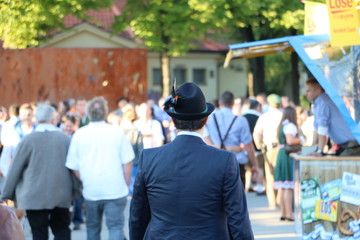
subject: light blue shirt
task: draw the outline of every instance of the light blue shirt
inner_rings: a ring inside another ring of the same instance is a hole
[[[342,144],[351,141],[356,141],[345,121],[341,115],[340,111],[338,110],[336,106],[326,93],[323,93],[315,99],[314,104],[314,119],[315,117],[314,126],[317,133],[321,135],[329,136],[334,142],[338,144]]]
[[[235,115],[233,114],[231,109],[224,107],[214,113],[209,117],[207,126],[206,127],[207,130],[205,136],[209,135],[214,145],[221,145],[221,141],[215,124],[214,115],[216,115],[216,117],[221,135],[222,140],[223,139]],[[233,124],[227,137],[224,142],[224,146],[239,146],[241,142],[245,145],[252,142],[252,138],[247,120],[243,116],[238,116]]]
[[[221,136],[223,140],[235,116],[230,108],[224,107],[210,115],[207,126],[204,132],[204,136],[210,136],[213,144],[221,146],[221,142],[215,121],[214,116],[215,114],[217,120]],[[241,116],[237,116],[231,128],[227,137],[224,142],[224,146],[238,146],[242,143],[245,145],[252,142],[252,138],[248,122],[245,117]],[[247,152],[245,150],[235,154],[239,164],[245,164],[248,160]]]

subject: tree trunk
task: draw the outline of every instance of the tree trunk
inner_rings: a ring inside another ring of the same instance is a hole
[[[248,91],[248,96],[255,96],[254,89],[254,85],[253,76],[252,72],[250,72],[247,74],[248,82],[248,88],[247,93]]]
[[[253,79],[253,90],[249,90],[249,92],[253,92],[255,95],[266,91],[265,82],[265,64],[264,57],[258,57],[256,58],[251,58],[249,59],[250,71],[252,73]],[[239,30],[245,42],[251,42],[255,41],[254,32],[253,34],[252,27],[248,26],[244,28],[239,28]]]
[[[168,53],[169,51],[169,46],[170,40],[169,36],[166,35],[164,24],[161,20],[160,22],[160,26],[162,30],[161,33],[161,40],[164,45],[163,49],[160,54],[160,63],[162,75],[162,97],[168,97],[170,94],[170,70],[171,72],[170,63],[170,57]],[[164,15],[169,14],[163,10],[161,10],[159,15]]]
[[[160,56],[160,63],[162,75],[162,96],[164,97],[168,97],[170,93],[170,57],[165,53],[161,53]]]
[[[250,65],[250,71],[252,72],[253,76],[253,92],[255,96],[260,93],[264,93],[266,91],[265,82],[265,61],[264,57],[256,57],[258,58],[253,58],[249,59]]]
[[[291,53],[291,77],[292,95],[293,99],[292,100],[294,101],[295,105],[299,105],[300,101],[300,95],[299,91],[300,89],[299,80],[300,76],[298,68],[298,57],[296,52],[292,52],[294,53]]]

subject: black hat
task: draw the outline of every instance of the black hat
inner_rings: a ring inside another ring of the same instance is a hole
[[[166,100],[164,104],[164,110],[167,114],[176,119],[183,120],[197,120],[206,117],[212,113],[215,109],[214,105],[210,103],[206,103],[204,95],[200,88],[196,84],[188,82],[183,84],[175,91],[176,79],[174,85],[172,89],[172,93]]]

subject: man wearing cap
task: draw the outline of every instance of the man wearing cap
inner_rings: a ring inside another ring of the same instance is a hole
[[[306,96],[308,100],[314,103],[314,126],[318,135],[318,144],[316,152],[309,153],[309,155],[316,156],[320,156],[324,155],[324,148],[327,143],[328,137],[338,144],[339,148],[336,152],[336,155],[347,156],[360,156],[360,145],[352,134],[350,130],[335,104],[324,91],[315,78],[311,78],[306,81]]]
[[[177,129],[177,137],[170,143],[159,148],[145,149],[140,157],[130,210],[130,239],[213,239],[254,239],[249,219],[246,200],[242,184],[239,177],[239,168],[234,153],[222,150],[206,145],[202,138],[202,132],[208,116],[214,109],[213,105],[205,102],[205,98],[199,87],[193,83],[185,83],[177,89],[173,88],[172,93],[165,103],[164,109],[172,118]]]
[[[278,145],[278,135],[277,128],[281,121],[282,116],[282,112],[280,111],[281,99],[277,94],[271,94],[267,97],[267,101],[269,104],[269,109],[267,112],[260,116],[255,126],[253,134],[254,141],[258,149],[262,149],[265,159],[265,169],[266,189],[266,193],[268,201],[268,205],[270,209],[276,209],[276,199],[274,187],[274,170],[276,163],[277,156],[279,148]]]

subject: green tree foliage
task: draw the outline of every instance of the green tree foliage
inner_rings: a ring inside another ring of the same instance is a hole
[[[303,5],[298,1],[259,0],[189,0],[189,4],[196,9],[202,10],[202,17],[209,23],[213,24],[220,29],[229,29],[234,30],[236,34],[241,29],[252,27],[253,31],[253,36],[255,40],[267,39],[276,37],[280,34],[286,32],[286,29],[292,29],[301,30],[303,27],[304,14]],[[247,40],[241,35],[237,37],[241,40]]]
[[[41,40],[46,38],[53,30],[64,28],[63,21],[64,16],[73,15],[81,19],[88,19],[86,12],[91,9],[97,9],[105,7],[110,7],[112,0],[0,0],[0,40],[2,40],[4,48],[25,48],[31,46],[37,46]]]
[[[178,56],[196,47],[194,40],[201,41],[211,33],[214,38],[223,40],[229,38],[233,42],[254,41],[302,33],[303,24],[303,6],[300,1],[256,0],[128,0],[121,10],[122,14],[116,17],[113,27],[116,33],[129,27],[149,50],[159,52],[163,76],[163,95],[165,96],[169,93],[170,71],[170,57]],[[73,15],[81,19],[88,19],[87,11],[110,7],[113,0],[0,0],[0,38],[3,42],[3,46],[7,48],[24,48],[38,45],[40,41],[46,38],[55,30],[64,28],[63,23],[63,18],[68,15]],[[256,89],[255,93],[265,91],[265,62],[263,57],[250,60],[250,70],[254,76]],[[271,62],[266,63],[271,66]]]
[[[191,40],[198,40],[202,39],[208,28],[201,19],[200,11],[193,8],[188,4],[188,0],[150,0],[146,1],[140,0],[130,0],[124,5],[121,15],[116,17],[113,27],[116,33],[128,27],[135,33],[136,38],[140,39],[147,48],[151,51],[159,52],[162,72],[163,97],[169,95],[170,69],[170,58],[174,56],[180,56],[196,46]]]
[[[228,36],[235,42],[260,40],[289,35],[287,32],[303,29],[303,5],[298,1],[258,0],[151,0],[147,1],[137,0],[128,1],[122,10],[122,14],[116,18],[116,22],[113,27],[118,31],[125,29],[128,25],[150,50],[160,52],[162,59],[163,87],[164,85],[163,95],[168,95],[168,89],[169,67],[163,64],[169,64],[169,60],[165,61],[165,58],[172,56],[177,56],[186,52],[193,47],[191,40],[196,39],[200,39],[210,32]],[[264,59],[262,58],[255,60],[250,60],[250,68],[253,73],[256,82],[257,92],[265,91],[264,82],[265,78],[264,67]]]
[[[312,2],[316,2],[326,4],[326,0],[312,0]]]
[[[267,78],[272,80],[267,82],[267,91],[270,93],[276,93],[280,95],[284,95],[284,92],[285,84],[291,77],[291,75],[290,54],[286,53],[283,53],[279,54],[269,55],[265,57],[265,62],[268,67],[265,70]]]
[[[303,30],[304,12],[304,6],[298,1],[260,0],[188,0],[195,8],[207,10],[202,12],[205,20],[211,25],[219,29],[228,31],[233,41],[240,42],[248,42],[286,36],[290,35],[301,34]],[[253,59],[249,59],[250,72],[252,72],[254,80],[254,93],[264,92],[268,89],[265,88],[265,62],[263,57]]]
[[[198,13],[187,4],[188,0],[178,0],[174,1],[164,0],[151,0],[147,1],[137,0],[131,0],[133,1],[128,1],[122,10],[122,15],[115,17],[115,22],[113,26],[114,30],[119,32],[129,26],[137,38],[141,40],[151,51],[165,52],[170,56],[178,56],[185,53],[190,49],[196,46],[189,41],[195,39],[199,39],[206,29],[206,26],[200,22]]]

